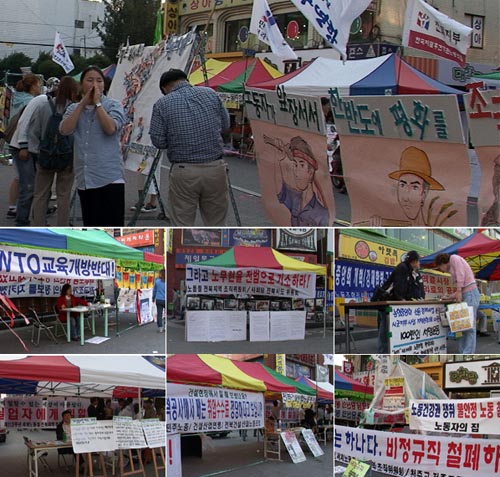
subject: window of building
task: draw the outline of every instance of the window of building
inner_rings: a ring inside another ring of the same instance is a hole
[[[99,24],[99,23],[100,22],[96,21],[91,23],[92,27],[93,30],[97,28]]]
[[[75,20],[74,23],[75,28],[83,29],[84,27],[84,21],[82,20]]]
[[[250,23],[250,18],[230,21],[226,22],[225,31],[225,52],[232,52],[241,51],[243,48],[242,43],[246,44],[246,40],[248,37],[248,30]]]

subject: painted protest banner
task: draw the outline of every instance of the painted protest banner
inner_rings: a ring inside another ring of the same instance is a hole
[[[324,455],[324,453],[317,441],[312,430],[310,429],[302,429],[302,435],[309,448],[314,456],[315,457],[319,457],[323,455]]]
[[[312,407],[316,400],[316,396],[312,395],[311,396],[297,393],[291,393],[283,392],[282,397],[283,406],[287,408],[300,408],[304,407],[307,408]]]
[[[325,126],[319,98],[288,95],[279,87],[277,91],[253,91],[249,89],[245,93],[245,105],[252,129],[263,202],[269,217],[275,225],[300,227],[307,226],[325,226],[332,225],[335,217],[334,199],[327,165]]]
[[[442,432],[464,434],[493,434],[498,435],[498,424],[500,420],[500,398],[486,398],[482,399],[442,400],[410,400],[409,421],[410,429],[425,432]]]
[[[158,419],[144,419],[140,421],[142,426],[147,445],[147,447],[152,448],[157,448],[165,446],[165,424]]]
[[[276,341],[301,340],[305,340],[305,324],[307,311],[272,311],[270,314],[270,341]]]
[[[276,249],[281,250],[293,250],[309,252],[317,252],[317,229],[313,228],[280,228],[276,230]]]
[[[8,397],[4,399],[5,419],[5,427],[12,428],[36,428],[55,427],[62,419],[62,412],[69,409],[73,418],[82,418],[86,416],[87,404],[78,399],[66,398],[56,398],[52,397],[46,398],[21,396],[23,397]]]
[[[403,31],[402,45],[407,46],[430,53],[440,57],[454,61],[461,66],[465,66],[467,49],[470,45],[471,28],[454,20],[422,0],[408,0]]]
[[[132,419],[132,417],[122,416],[114,416],[112,421],[113,427],[113,431],[117,446],[117,449],[133,449],[146,448],[147,445],[142,426],[141,421]]]
[[[186,270],[186,294],[191,295],[203,294],[208,295],[222,294],[227,295],[240,295],[240,294],[295,298],[315,298],[316,273],[300,272],[259,268],[251,268],[239,269],[203,266],[187,265]]]
[[[351,459],[347,467],[341,477],[363,477],[367,475],[367,473],[370,469],[370,465],[359,460],[355,459]]]
[[[447,309],[446,314],[450,328],[453,333],[464,331],[475,328],[476,317],[474,313],[473,307],[470,307],[464,302],[460,303],[453,303],[446,306]]]
[[[227,431],[262,428],[264,427],[264,398],[263,393],[248,392],[221,388],[186,385],[169,383],[167,391],[166,410],[167,433],[187,433]]]
[[[334,433],[334,440],[336,459],[347,464],[351,458],[373,461],[372,470],[393,476],[410,475],[415,471],[415,467],[424,475],[430,477],[463,477],[494,476],[500,472],[500,439],[459,439],[448,437],[403,434],[339,426],[335,426]]]
[[[71,427],[71,438],[74,452],[78,454],[92,452],[103,452],[116,450],[118,448],[114,432],[114,423],[110,420],[97,420],[94,418],[84,418],[80,419],[71,419],[70,425]]]
[[[14,275],[34,275],[40,277],[56,277],[68,279],[110,279],[114,278],[115,272],[115,264],[114,260],[96,257],[84,256],[66,253],[56,252],[50,250],[32,249],[3,245],[0,249],[0,273]]]
[[[340,97],[336,89],[332,89],[330,99],[335,123],[342,140],[343,171],[351,203],[351,221],[354,226],[462,226],[467,223],[466,202],[468,196],[470,179],[468,151],[464,140],[457,101],[453,95],[401,96],[378,96]],[[453,174],[450,174],[450,164],[453,164]]]
[[[195,41],[195,32],[189,32],[182,36],[170,36],[168,40],[162,41],[158,45],[146,47],[142,44],[131,46],[127,46],[121,49],[115,74],[109,92],[109,96],[120,101],[125,111],[127,121],[123,129],[120,142],[124,151],[125,169],[148,175],[157,150],[150,142],[149,130],[152,107],[157,100],[161,98],[161,92],[159,88],[159,80],[162,74],[172,68],[186,71],[190,64],[193,46]],[[159,167],[156,172],[157,180],[159,179]]]
[[[465,104],[468,120],[471,140],[475,147],[481,170],[481,179],[478,204],[479,210],[479,218],[481,226],[500,226],[500,101],[500,92],[496,90],[485,91],[481,90],[482,82],[466,85],[471,92],[465,95]]]
[[[269,311],[249,311],[249,319],[250,341],[270,341],[270,315]]]
[[[201,310],[188,310],[186,313],[186,340],[190,342],[208,342],[231,341],[245,341],[247,338],[247,316],[246,311],[226,310],[215,310],[211,311]]]
[[[348,421],[359,422],[363,411],[368,408],[370,403],[365,401],[355,401],[347,399],[335,399],[335,416],[336,420],[344,420]]]
[[[446,331],[442,325],[441,316],[444,316],[445,310],[445,305],[437,305],[412,305],[399,305],[395,306],[391,305],[391,310],[388,316],[389,322],[390,354],[446,354],[447,349],[446,342]]]
[[[167,475],[170,477],[182,477],[181,447],[180,442],[180,434],[167,434]]]
[[[75,296],[94,296],[96,287],[96,280],[88,279],[75,279],[70,281],[66,278],[50,277],[38,277],[23,275],[0,274],[0,293],[11,298],[34,297],[56,297],[60,296],[63,285],[70,282],[72,286],[72,291]]]
[[[281,437],[290,456],[294,464],[306,461],[306,457],[305,456],[294,432],[292,431],[286,431],[280,433]]]

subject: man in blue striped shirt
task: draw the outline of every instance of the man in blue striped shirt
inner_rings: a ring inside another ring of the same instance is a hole
[[[228,207],[228,187],[226,173],[226,165],[223,159],[223,149],[222,132],[230,127],[229,115],[214,90],[204,87],[195,87],[189,84],[186,74],[181,70],[172,69],[162,74],[160,81],[160,88],[164,96],[156,102],[153,108],[149,132],[153,145],[160,149],[166,149],[171,166],[169,180],[169,207],[171,222],[176,226],[193,226],[198,206],[205,226],[225,226]]]

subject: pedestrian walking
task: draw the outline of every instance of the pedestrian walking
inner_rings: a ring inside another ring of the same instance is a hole
[[[153,296],[152,301],[156,304],[157,312],[157,320],[158,332],[164,332],[165,330],[163,320],[163,312],[165,308],[166,300],[166,292],[165,273],[164,269],[159,272],[159,277],[155,281],[153,289]]]

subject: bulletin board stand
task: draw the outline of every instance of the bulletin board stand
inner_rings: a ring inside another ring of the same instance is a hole
[[[92,456],[91,452],[83,454],[76,454],[76,477],[80,477],[80,456],[85,455],[86,457],[84,463],[84,470],[83,475],[90,477],[107,477],[106,467],[104,459],[104,455],[102,453],[98,453],[98,461],[102,470],[102,474],[94,473]]]
[[[160,477],[159,471],[167,469],[166,468],[164,447],[160,447],[158,448],[153,448],[151,449],[153,458],[153,463],[154,467],[155,477]]]
[[[118,450],[119,466],[119,476],[123,477],[135,475],[142,475],[142,477],[146,477],[146,475],[141,455],[141,449],[120,449]],[[129,459],[130,469],[131,470],[125,471],[124,458],[124,454],[125,452]],[[137,458],[137,464],[133,459],[133,451],[135,451]]]

